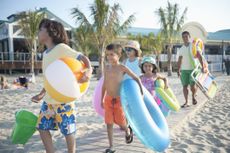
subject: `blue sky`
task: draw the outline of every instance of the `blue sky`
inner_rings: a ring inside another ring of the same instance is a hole
[[[225,29],[230,29],[230,0],[168,0],[174,3],[178,3],[181,9],[181,13],[185,7],[188,7],[188,11],[185,22],[194,21],[201,23],[208,32],[214,32],[218,30]],[[64,20],[71,25],[75,27],[75,22],[72,18],[70,14],[70,9],[77,6],[84,12],[89,15],[89,9],[90,4],[92,4],[94,0],[0,0],[0,19],[4,20],[11,14],[30,9],[33,10],[40,7],[46,7],[52,12]],[[137,27],[156,28],[160,27],[159,21],[157,17],[154,12],[157,8],[161,7],[165,7],[167,4],[167,0],[107,0],[111,5],[115,2],[119,2],[123,10],[123,13],[122,17],[123,19],[127,18],[130,14],[135,13],[136,20],[133,26]]]

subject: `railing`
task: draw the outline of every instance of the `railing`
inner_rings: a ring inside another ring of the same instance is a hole
[[[205,55],[205,59],[209,62],[216,63],[217,62],[221,62],[222,60],[222,55]],[[160,57],[160,61],[164,62],[168,60],[167,58],[167,54],[161,54]],[[178,59],[178,55],[176,54],[172,54],[172,61],[177,61]]]
[[[210,63],[208,66],[210,72],[218,72],[222,71],[222,63]]]
[[[161,54],[159,58],[160,61],[163,62],[167,62],[168,61],[168,57],[167,54]],[[178,58],[177,54],[172,54],[172,62],[176,62]]]
[[[222,60],[222,55],[205,55],[205,59],[209,62],[216,62],[214,63],[218,62],[221,62]]]
[[[6,62],[27,62],[31,60],[31,54],[29,53],[14,53],[4,52],[0,52],[0,61],[1,63]],[[209,63],[209,69],[211,72],[218,71],[222,71],[222,55],[205,55],[205,57]],[[36,53],[35,56],[35,62],[38,61],[42,61],[43,56],[42,53]],[[161,54],[159,59],[160,59],[161,62],[167,62],[167,54]],[[178,58],[177,54],[172,54],[172,62],[177,62]],[[95,62],[92,62],[92,66],[97,67],[99,66],[99,63],[97,61],[93,61]]]
[[[11,61],[9,62],[26,62],[31,60],[31,53],[14,53],[4,52],[0,52],[0,61],[2,62],[6,61],[7,62]],[[35,61],[42,61],[42,53],[36,53],[35,56]]]

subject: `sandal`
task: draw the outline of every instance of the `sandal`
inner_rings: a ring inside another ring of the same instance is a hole
[[[192,101],[194,102],[192,102],[194,106],[195,105],[197,104],[197,101],[194,97]]]
[[[181,108],[185,108],[190,106],[186,103],[182,105]]]
[[[109,148],[105,150],[105,153],[113,153],[117,150],[111,149],[113,148]]]
[[[128,127],[130,131],[130,135],[129,135],[125,137],[126,139],[126,143],[128,144],[132,143],[133,139],[133,132],[131,127],[129,125]]]

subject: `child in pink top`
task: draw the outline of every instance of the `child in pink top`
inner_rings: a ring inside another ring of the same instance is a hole
[[[143,74],[140,78],[142,83],[144,86],[151,94],[154,98],[161,110],[165,116],[168,116],[169,112],[169,110],[161,101],[156,95],[155,92],[155,82],[157,79],[161,79],[164,80],[165,86],[165,88],[168,88],[168,83],[166,78],[161,76],[158,73],[157,75],[158,68],[156,64],[156,62],[154,58],[149,56],[142,58],[141,67],[141,69]]]

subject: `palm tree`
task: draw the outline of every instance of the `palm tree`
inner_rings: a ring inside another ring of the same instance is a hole
[[[144,36],[140,34],[134,35],[133,36],[130,32],[127,37],[129,39],[138,41],[140,43],[141,49],[144,53],[144,54],[148,53],[146,54],[154,54],[158,57],[162,51],[163,50],[163,46],[164,42],[162,37],[160,33],[158,33],[155,37],[155,34],[151,32],[151,33],[147,34],[149,35],[144,35]]]
[[[154,50],[153,50],[155,55],[156,55],[157,66],[158,64],[159,66],[160,55],[163,50],[164,46],[164,43],[161,33],[158,33],[155,37],[153,45]]]
[[[161,24],[161,33],[165,40],[167,48],[168,60],[167,69],[168,67],[168,76],[171,76],[172,74],[172,68],[171,59],[172,55],[173,41],[178,35],[184,22],[185,17],[187,10],[187,6],[184,10],[181,16],[179,16],[179,8],[178,4],[171,4],[169,1],[168,4],[166,8],[164,9],[161,7],[155,11],[158,16]]]
[[[74,32],[74,39],[75,43],[73,43],[77,49],[77,50],[81,51],[87,56],[88,56],[90,52],[91,42],[92,39],[88,28],[86,26],[82,25],[83,26],[79,26]]]
[[[44,17],[44,13],[39,12],[27,11],[28,12],[23,12],[19,14],[19,24],[22,30],[22,32],[26,39],[27,45],[28,50],[31,52],[31,67],[32,81],[35,82],[34,69],[34,59],[35,55],[37,52],[37,40],[36,40],[39,28],[39,25],[41,21]]]
[[[99,53],[100,57],[99,62],[100,60],[100,69],[103,73],[104,57],[105,49],[105,45],[113,41],[117,36],[123,32],[125,32],[127,29],[133,22],[135,18],[134,15],[130,15],[122,24],[120,18],[119,13],[122,13],[122,9],[118,3],[116,3],[112,6],[109,5],[106,1],[107,0],[95,0],[93,4],[89,7],[91,14],[92,19],[92,23],[90,23],[85,14],[78,9],[77,7],[72,9],[71,13],[76,20],[76,24],[77,23],[81,26],[86,26],[92,36],[92,40],[91,40],[95,45]]]

